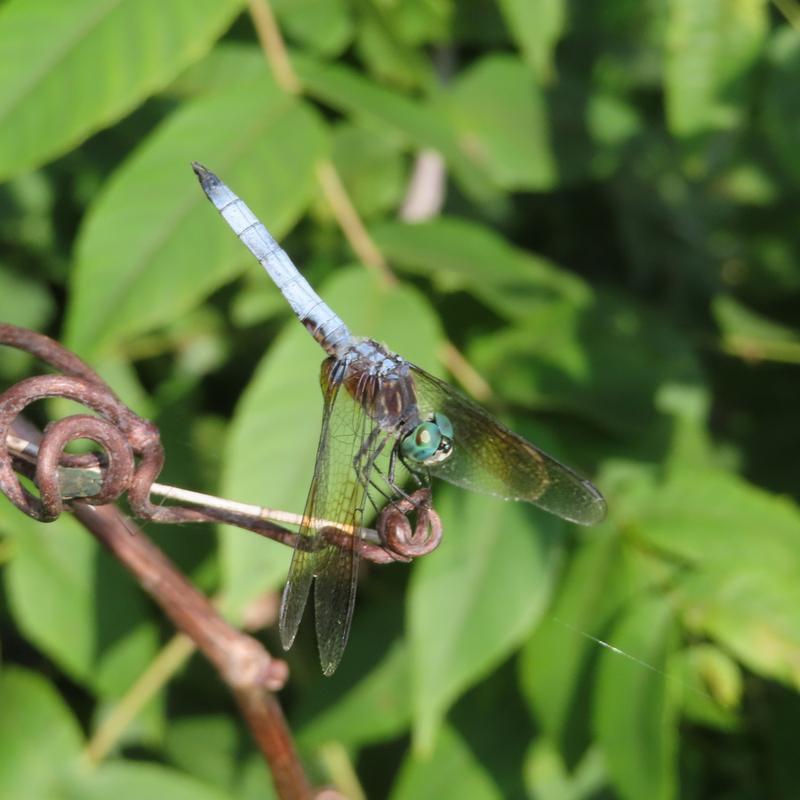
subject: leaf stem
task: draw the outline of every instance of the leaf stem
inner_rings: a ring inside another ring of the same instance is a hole
[[[268,62],[276,82],[285,92],[299,96],[302,92],[302,85],[290,61],[287,50],[273,11],[268,0],[249,0],[249,11],[263,52]]]
[[[196,650],[194,643],[184,634],[176,634],[155,658],[144,672],[100,724],[88,743],[84,751],[84,757],[91,765],[96,766],[113,750],[119,740],[142,709],[164,686]]]
[[[390,287],[397,284],[397,280],[384,256],[368,232],[349,196],[341,179],[332,161],[328,159],[322,159],[317,164],[316,175],[325,197],[333,212],[339,226],[353,249],[363,264],[374,272],[385,285]]]
[[[466,391],[479,401],[484,402],[492,398],[493,392],[489,384],[483,377],[469,362],[466,358],[449,340],[445,340],[440,347],[438,355],[441,361],[452,375],[456,378]]]
[[[348,242],[362,263],[374,272],[385,285],[390,286],[396,284],[396,279],[384,256],[370,236],[347,192],[335,166],[330,159],[326,158],[318,162],[316,171],[318,182],[338,224]],[[302,85],[292,65],[276,18],[268,0],[249,0],[249,9],[260,44],[277,84],[286,92],[295,95],[302,95]]]
[[[355,771],[350,756],[344,746],[337,742],[330,742],[318,748],[318,757],[323,763],[334,783],[348,800],[366,800],[366,795]]]

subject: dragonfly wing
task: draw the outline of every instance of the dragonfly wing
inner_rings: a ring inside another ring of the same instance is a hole
[[[310,522],[320,516],[318,509],[327,495],[330,414],[339,389],[337,385],[323,388],[324,401],[323,416],[313,478],[305,506],[302,523],[298,532],[300,539],[294,551],[286,583],[283,590],[279,621],[280,638],[284,649],[288,650],[294,642],[305,608],[320,556],[320,530]]]
[[[343,376],[330,378],[337,370],[336,362],[330,359],[323,365],[324,412],[313,481],[309,494],[300,531],[301,543],[295,550],[282,600],[280,626],[282,645],[287,649],[294,640],[306,603],[311,583],[315,583],[315,616],[318,644],[323,671],[327,675],[332,674],[340,661],[348,638],[355,600],[358,563],[354,537],[361,535],[365,488],[352,465],[370,437],[371,421],[347,391],[340,391]]]
[[[601,493],[589,482],[504,426],[478,405],[447,384],[417,367],[412,366],[420,412],[423,417],[438,412],[444,413],[453,424],[453,451],[448,458],[427,468],[431,474],[470,490],[490,494],[507,499],[531,502],[567,520],[586,525],[598,523],[605,517],[606,505]]]

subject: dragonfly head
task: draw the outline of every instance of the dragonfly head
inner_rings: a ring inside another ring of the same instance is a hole
[[[403,458],[413,463],[424,465],[431,465],[444,461],[451,455],[453,447],[453,427],[448,417],[441,413],[435,413],[431,420],[421,422],[408,434],[404,437],[400,444],[400,448]]]

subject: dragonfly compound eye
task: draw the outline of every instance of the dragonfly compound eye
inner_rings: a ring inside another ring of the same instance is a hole
[[[435,414],[433,420],[421,423],[408,435],[404,438],[401,444],[401,451],[404,457],[422,464],[432,464],[440,462],[447,458],[452,451],[452,426],[448,418],[441,414]]]
[[[437,426],[442,436],[452,441],[453,437],[453,427],[449,418],[439,411],[438,413],[434,414],[433,421]]]

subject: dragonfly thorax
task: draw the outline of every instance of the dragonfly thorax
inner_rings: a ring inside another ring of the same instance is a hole
[[[418,420],[416,396],[408,362],[373,340],[361,339],[355,344],[343,358],[333,364],[332,369],[340,373],[345,387],[351,396],[363,407],[366,412],[382,429],[393,432],[408,428],[409,421]]]

